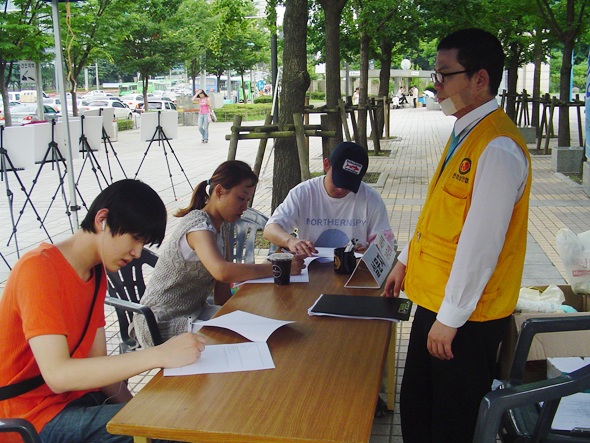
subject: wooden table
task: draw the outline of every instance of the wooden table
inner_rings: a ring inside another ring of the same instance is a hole
[[[310,282],[278,286],[271,284],[246,284],[219,311],[219,315],[239,310],[276,319],[297,321],[275,331],[267,341],[277,369],[272,370],[173,377],[163,377],[161,371],[108,423],[107,428],[110,433],[134,436],[137,443],[157,438],[196,442],[365,442],[369,441],[376,403],[387,355],[392,327],[390,322],[378,320],[362,320],[308,316],[307,311],[321,293],[334,293],[378,296],[381,290],[347,289],[343,287],[348,276],[334,274],[332,263],[310,265]],[[207,336],[207,344],[237,343],[248,341],[236,333],[222,328],[206,327],[200,331]]]

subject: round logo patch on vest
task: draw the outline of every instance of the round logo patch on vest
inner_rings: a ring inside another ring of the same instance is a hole
[[[467,158],[464,158],[461,163],[459,169],[459,173],[463,175],[469,172],[471,168],[471,160]]]

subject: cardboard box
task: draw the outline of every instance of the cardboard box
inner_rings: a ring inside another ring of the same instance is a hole
[[[526,380],[528,382],[547,378],[546,361],[547,357],[590,357],[590,331],[578,331],[574,332],[545,333],[536,335],[531,346],[527,360],[537,362],[530,365],[530,373]],[[574,294],[569,285],[559,285],[565,296],[565,304],[574,307],[579,313],[561,314],[523,313],[513,313],[509,328],[500,348],[499,361],[499,376],[503,381],[508,379],[518,336],[523,323],[530,318],[551,317],[562,316],[566,317],[584,315],[590,310],[588,304],[588,294]],[[543,291],[547,286],[538,286],[539,290]],[[527,372],[529,372],[529,363],[527,363]]]

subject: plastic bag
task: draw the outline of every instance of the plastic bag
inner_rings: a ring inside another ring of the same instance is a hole
[[[566,271],[568,281],[574,293],[590,293],[590,230],[578,235],[566,228],[560,230],[556,236],[556,247]]]
[[[522,312],[526,312],[533,313],[538,312],[551,313],[559,311],[565,299],[563,292],[557,285],[549,285],[542,294],[537,288],[521,288],[515,310]]]

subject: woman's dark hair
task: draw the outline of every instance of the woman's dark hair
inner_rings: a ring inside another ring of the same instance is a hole
[[[458,49],[457,60],[466,70],[471,71],[466,73],[470,78],[478,71],[482,69],[486,70],[489,76],[489,91],[493,96],[497,95],[504,69],[505,55],[501,44],[497,37],[486,31],[475,28],[469,28],[456,31],[443,38],[438,45],[437,50],[443,50]]]
[[[161,244],[165,235],[167,212],[164,204],[158,194],[148,185],[138,180],[130,179],[125,179],[113,183],[102,191],[92,203],[87,214],[81,224],[83,231],[96,233],[94,223],[97,212],[104,208],[108,209],[106,223],[113,235],[122,235],[128,233],[135,235],[144,240],[146,244],[157,245]]]
[[[197,94],[198,97],[201,93],[206,97],[208,97],[208,96],[204,90],[200,90]]]
[[[212,191],[219,183],[224,189],[229,190],[247,181],[249,182],[249,186],[255,186],[258,182],[258,178],[247,163],[237,160],[230,160],[221,164],[215,171],[211,179],[203,181],[195,188],[190,204],[187,208],[179,209],[175,216],[178,217],[183,217],[193,210],[199,210],[205,207],[211,197],[207,192],[207,185]]]

